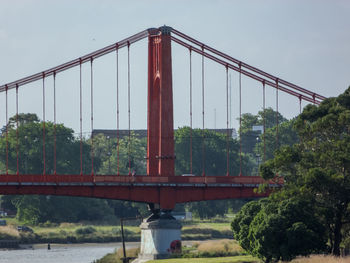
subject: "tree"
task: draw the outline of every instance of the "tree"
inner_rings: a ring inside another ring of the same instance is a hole
[[[48,196],[22,196],[4,196],[2,199],[7,207],[11,207],[10,202],[17,208],[17,216],[20,220],[29,222],[33,224],[48,221],[56,222],[67,221],[75,222],[81,220],[100,220],[108,216],[113,215],[113,209],[109,207],[105,200],[70,197]],[[11,117],[7,125],[8,135],[8,148],[9,156],[8,160],[9,172],[15,173],[17,169],[17,144],[18,146],[19,160],[19,172],[30,174],[43,174],[43,142],[42,137],[43,129],[43,125],[35,114],[19,114],[18,119],[18,134],[16,130],[17,124],[17,116]],[[73,130],[65,127],[61,124],[57,124],[55,129],[52,122],[45,122],[46,174],[52,174],[54,169],[53,147],[54,143],[54,133],[56,129],[56,144],[57,164],[56,169],[58,174],[80,174],[80,140],[75,137]],[[83,150],[83,172],[88,174],[91,173],[91,168],[90,147],[85,138],[82,142]],[[0,154],[1,160],[6,160],[6,133],[2,132],[0,139]],[[99,158],[95,158],[94,164],[97,170],[99,167]],[[18,135],[18,144],[17,142],[17,133]],[[2,131],[6,130],[6,126]]]
[[[326,245],[325,232],[324,228],[316,216],[315,208],[310,200],[298,197],[291,197],[291,198],[276,202],[271,200],[263,205],[261,209],[254,218],[250,225],[248,238],[250,241],[251,250],[252,254],[265,260],[265,262],[289,261],[299,255],[305,256],[317,252],[323,251]]]
[[[310,199],[292,196],[288,198],[276,195],[271,198],[258,201],[254,201],[245,205],[232,222],[231,226],[235,237],[243,248],[255,256],[259,257],[266,262],[290,261],[298,255],[307,255],[324,250],[326,244],[325,229],[319,219],[315,217],[316,209]]]
[[[208,175],[214,176],[217,175],[226,175],[227,171],[227,135],[213,131],[196,129],[192,129],[192,136],[191,135],[191,129],[188,127],[179,128],[175,133],[175,150],[176,160],[175,162],[176,174],[186,174],[190,173],[190,145],[191,147],[190,138],[192,137],[192,174],[198,175],[202,175],[203,171]],[[230,175],[238,175],[240,171],[239,146],[236,140],[235,141],[230,136],[228,141],[229,151],[229,157],[230,161],[229,172]],[[246,175],[251,174],[252,165],[251,165],[250,160],[247,156],[243,155],[242,162],[242,173]],[[204,143],[204,151],[203,148],[203,141]]]
[[[274,127],[266,129],[265,133],[265,137],[264,139],[264,134],[260,135],[258,142],[255,146],[254,151],[256,153],[264,159],[267,160],[274,158],[274,154],[277,149],[286,145],[291,146],[298,142],[299,138],[297,133],[294,127],[295,119],[285,121],[279,125],[279,129],[278,144],[277,146],[276,133],[276,128]],[[264,142],[265,139],[265,143]]]
[[[130,160],[131,171],[139,175],[146,175],[146,138],[138,138],[132,131],[130,141],[130,149],[129,146],[129,139],[126,137],[120,138],[119,143],[119,170],[120,174],[127,175],[129,172],[129,162]],[[108,139],[103,135],[99,135],[97,138],[99,142],[99,147],[97,148],[100,154],[102,165],[99,171],[100,174],[117,174],[118,153],[117,146],[117,139]]]
[[[43,159],[43,123],[38,120],[33,114],[20,114],[20,124],[17,131],[16,125],[12,125],[16,117],[10,118],[8,126],[8,167],[12,172],[16,172],[17,168],[17,146],[18,148],[18,167],[21,174],[31,173],[32,174],[42,174],[44,166]],[[54,166],[54,134],[56,129],[56,154],[57,158],[56,169],[58,174],[80,174],[80,143],[78,139],[74,137],[74,131],[66,127],[62,124],[57,124],[55,129],[52,122],[45,122],[45,172],[48,174],[53,174]],[[83,163],[84,173],[91,173],[91,168],[90,147],[84,139],[83,144]],[[2,133],[0,139],[0,158],[6,161],[6,133]],[[17,141],[17,133],[18,131],[18,144]],[[98,159],[96,164],[98,167]]]
[[[257,115],[255,115],[248,113],[242,114],[241,122],[240,133],[242,137],[242,151],[250,154],[254,154],[254,149],[259,140],[256,139],[259,138],[261,133],[258,131],[252,131],[253,126],[263,126],[265,122],[265,131],[270,130],[271,132],[272,138],[276,138],[276,127],[277,115],[279,124],[280,125],[288,120],[280,114],[275,111],[271,108],[266,108],[265,110],[259,111]],[[269,149],[273,145],[273,150],[277,146],[273,144],[269,145]]]
[[[314,205],[321,209],[321,215],[328,229],[328,236],[330,243],[330,249],[333,255],[340,256],[340,244],[342,240],[342,231],[346,225],[350,223],[350,211],[349,207],[350,201],[350,87],[345,92],[336,98],[330,98],[323,101],[319,106],[309,105],[305,108],[303,112],[296,120],[295,127],[300,137],[300,143],[291,147],[285,147],[281,149],[276,153],[275,158],[265,163],[261,169],[262,175],[267,179],[276,174],[284,176],[285,180],[285,191],[290,191],[298,189],[303,193],[309,193],[315,201]]]
[[[211,201],[207,201],[193,202],[185,204],[185,208],[187,211],[191,211],[194,217],[202,219],[207,219],[212,218],[216,216],[224,216],[228,211],[228,200],[209,200]]]
[[[235,215],[234,219],[231,224],[231,228],[233,231],[234,238],[238,241],[242,248],[249,252],[253,252],[250,243],[250,239],[248,238],[250,225],[254,218],[259,212],[260,211],[264,201],[265,203],[267,199],[263,199],[259,201],[252,201],[244,205],[239,212]]]

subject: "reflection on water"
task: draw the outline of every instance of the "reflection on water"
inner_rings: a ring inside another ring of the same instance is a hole
[[[51,244],[51,250],[47,250],[47,244],[35,245],[34,244],[33,249],[24,249],[16,250],[0,251],[0,263],[90,263],[97,259],[101,258],[106,254],[112,252],[120,247],[121,247],[121,243],[104,243],[100,244]],[[127,247],[134,247],[139,244],[131,242],[127,244]]]

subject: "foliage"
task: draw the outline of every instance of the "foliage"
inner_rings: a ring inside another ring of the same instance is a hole
[[[300,143],[291,147],[284,147],[277,152],[274,159],[266,162],[261,169],[262,175],[266,178],[271,178],[272,174],[276,174],[283,175],[285,179],[285,191],[294,192],[298,189],[299,194],[307,194],[313,197],[314,205],[319,208],[318,214],[321,217],[328,229],[328,236],[330,244],[330,251],[335,255],[340,255],[340,246],[342,239],[342,232],[345,226],[350,223],[350,211],[349,207],[350,201],[350,87],[345,92],[336,98],[330,98],[323,101],[320,106],[308,105],[300,116],[296,119],[295,126],[300,137]]]
[[[271,135],[276,132],[276,122],[278,117],[279,126],[280,125],[288,120],[280,114],[275,111],[271,108],[267,108],[264,110],[259,111],[257,115],[254,115],[250,113],[246,113],[242,114],[240,132],[242,139],[242,152],[253,154],[256,144],[260,141],[256,139],[260,136],[260,131],[253,131],[252,128],[254,126],[263,126],[265,122],[265,131],[269,130],[271,131]],[[273,142],[268,146],[274,150],[276,147],[274,141],[270,141]]]
[[[94,233],[95,231],[96,233],[96,229],[94,227],[90,226],[85,226],[87,227],[82,227],[75,230],[75,233],[79,235],[90,234]]]
[[[129,172],[141,175],[146,174],[146,164],[145,160],[146,152],[146,138],[138,138],[135,133],[131,132],[130,142],[128,137],[123,137],[119,139],[119,159],[118,157],[117,138],[108,138],[103,135],[99,135],[94,138],[94,142],[96,145],[97,156],[99,156],[102,161],[102,165],[99,171],[99,174],[117,174],[118,162],[119,160],[119,173],[125,175],[129,174]],[[130,172],[129,169],[129,163],[130,165]]]
[[[229,157],[230,161],[229,172],[230,175],[238,175],[240,171],[239,148],[237,141],[227,137],[228,135],[209,130],[191,129],[188,127],[184,127],[177,130],[175,133],[176,174],[190,174],[190,151],[191,143],[190,139],[192,138],[192,174],[197,175],[202,175],[204,170],[206,175],[216,176],[217,175],[227,175],[227,145],[229,149]],[[250,174],[251,170],[250,159],[243,155],[243,174]]]
[[[50,122],[45,122],[45,170],[44,172],[43,149],[44,142],[43,135],[43,123],[39,121],[35,114],[21,114],[19,125],[17,130],[13,122],[16,117],[11,117],[8,126],[8,162],[9,170],[13,172],[17,171],[17,146],[18,148],[18,163],[19,173],[24,174],[41,174],[45,172],[49,174],[54,174],[54,135],[56,132],[56,170],[58,174],[80,174],[80,142],[74,136],[73,130],[66,127],[62,124],[55,125]],[[90,147],[84,140],[83,145],[83,173],[91,173],[90,160]],[[6,160],[6,133],[2,133],[0,139],[0,156],[1,160]],[[98,167],[98,159],[96,164]]]
[[[270,128],[266,129],[265,134],[260,135],[258,142],[255,146],[254,151],[257,154],[262,157],[262,162],[264,159],[267,160],[272,159],[276,150],[281,147],[287,146],[291,146],[298,142],[299,140],[297,133],[294,127],[295,122],[295,118],[291,120],[287,120],[279,124],[278,148],[276,145],[277,144],[276,137],[276,128]],[[265,141],[265,148],[264,145],[264,139]]]
[[[102,220],[107,216],[113,215],[113,210],[105,200],[82,198],[51,196],[2,196],[2,204],[4,208],[9,209],[17,208],[17,217],[21,220],[33,224],[49,221],[56,222],[68,221],[75,222],[82,220]],[[17,144],[18,146],[18,167],[20,173],[29,174],[43,174],[43,125],[35,114],[18,114],[18,129],[16,129],[17,125],[16,116],[10,118],[7,128],[8,130],[8,148],[9,156],[8,160],[9,170],[13,172],[17,170]],[[54,140],[54,135],[56,132],[56,152],[57,156],[56,171],[60,174],[80,174],[80,140],[74,137],[73,130],[65,127],[61,124],[53,125],[53,123],[45,122],[45,155],[46,159],[45,166],[46,173],[51,174],[54,172],[54,160],[53,156]],[[91,173],[91,168],[90,147],[85,138],[82,142],[83,157],[83,173]],[[0,156],[1,160],[6,160],[6,133],[2,132],[0,139]],[[99,158],[95,158],[94,165],[98,170],[99,164]]]
[[[240,211],[231,224],[235,239],[237,239],[242,247],[250,253],[262,259],[266,262],[274,262],[290,260],[294,258],[298,255],[307,255],[321,251],[325,248],[326,241],[325,236],[325,229],[319,220],[314,217],[315,213],[315,209],[312,202],[308,199],[297,197],[293,197],[284,200],[275,197],[249,203]]]

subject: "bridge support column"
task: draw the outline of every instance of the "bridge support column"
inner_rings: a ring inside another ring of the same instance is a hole
[[[141,228],[141,247],[139,257],[132,263],[140,263],[145,262],[148,260],[158,259],[169,258],[172,253],[176,253],[181,251],[181,230],[182,226],[179,220],[172,219],[160,219],[148,222],[146,218],[140,226]]]
[[[148,100],[147,129],[147,175],[171,176],[175,176],[174,159],[174,150],[173,114],[172,76],[171,47],[171,27],[164,26],[156,30],[149,30],[148,57]]]

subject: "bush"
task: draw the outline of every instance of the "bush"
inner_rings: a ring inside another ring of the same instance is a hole
[[[91,234],[97,231],[94,227],[90,226],[86,226],[88,227],[82,227],[75,230],[75,233],[78,235],[84,235]]]

